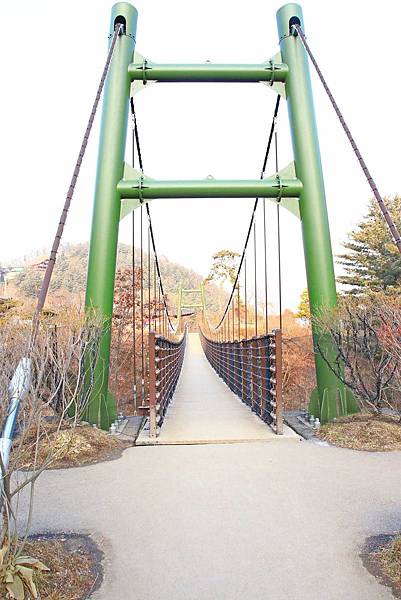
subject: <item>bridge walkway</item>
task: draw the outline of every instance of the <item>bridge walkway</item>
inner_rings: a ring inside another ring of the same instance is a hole
[[[149,438],[148,430],[144,429],[136,441],[137,445],[156,445],[255,442],[276,441],[285,438],[300,439],[291,429],[284,425],[284,436],[277,436],[272,429],[254,414],[226,385],[217,375],[205,358],[198,333],[189,333],[185,357],[179,382],[160,433],[156,440]]]

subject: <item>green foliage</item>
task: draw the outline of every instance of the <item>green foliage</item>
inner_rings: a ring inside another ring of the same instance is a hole
[[[22,292],[26,297],[31,298],[37,297],[41,284],[43,277],[43,273],[38,270],[29,269],[27,268],[18,275],[15,280],[16,285],[20,288]]]
[[[0,552],[0,581],[5,585],[9,599],[20,600],[25,600],[26,592],[29,592],[29,597],[38,598],[38,591],[34,581],[35,571],[49,571],[48,567],[38,560],[32,557],[13,554],[10,550],[10,546],[6,538]]]
[[[309,324],[311,319],[309,300],[308,290],[306,288],[301,294],[300,298],[300,302],[298,306],[298,311],[296,315],[297,318],[301,319],[304,323]]]
[[[238,267],[238,263],[237,259],[240,255],[232,250],[224,249],[212,255],[213,261],[207,281],[220,281],[223,285],[227,280],[232,284],[234,284]]]
[[[339,256],[339,262],[344,268],[345,274],[338,277],[338,281],[347,286],[347,293],[356,294],[363,294],[367,292],[383,292],[390,294],[399,292],[401,285],[401,257],[393,240],[375,198],[370,200],[368,214],[357,224],[357,228],[348,234],[348,239],[344,244],[347,252]],[[397,195],[393,197],[384,199],[387,207],[399,230],[401,226],[401,197]]]
[[[88,244],[67,244],[59,254],[56,263],[50,287],[50,293],[57,291],[65,290],[76,295],[85,291],[87,268]],[[168,295],[169,305],[174,306],[177,298],[177,291],[181,282],[184,288],[199,288],[203,278],[200,274],[179,264],[171,262],[164,256],[159,256],[159,262],[165,291]],[[37,296],[43,278],[44,272],[33,265],[24,269],[14,281],[25,297],[33,298]],[[130,246],[120,243],[118,250],[117,269],[132,268],[132,250]],[[218,289],[213,286],[209,291],[208,299],[212,310],[218,307]],[[143,252],[143,270],[145,283],[148,279],[147,264],[147,253]],[[140,250],[135,248],[135,266],[140,268]],[[151,281],[153,281],[153,260],[151,266]],[[37,262],[41,261],[38,257]]]

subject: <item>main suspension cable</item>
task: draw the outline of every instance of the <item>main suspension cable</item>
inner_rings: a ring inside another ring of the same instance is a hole
[[[299,24],[291,25],[299,35],[312,63],[315,68],[319,78],[327,94],[346,135],[359,162],[366,177],[372,191],[379,205],[380,209],[387,224],[397,247],[401,254],[401,239],[400,234],[388,210],[373,178],[364,160],[345,120],[331,92],[311,50],[305,36],[304,32]]]
[[[221,326],[226,316],[236,288],[245,256],[253,226],[256,210],[258,206],[259,198],[256,198],[254,204],[248,229],[243,250],[234,282],[232,288],[231,293],[222,316],[218,324],[214,328],[216,331]],[[277,98],[272,121],[267,145],[262,167],[260,176],[260,180],[264,178],[265,172],[273,138],[280,102],[280,94]]]
[[[170,328],[174,331],[174,327],[171,320],[166,299],[162,280],[158,255],[156,249],[155,239],[149,205],[147,202],[145,204],[149,226],[150,237],[155,259],[156,267],[163,303]],[[139,137],[135,106],[133,96],[130,99],[130,104],[135,134],[135,140],[138,157],[139,166],[142,174],[142,176],[144,172],[142,155]]]

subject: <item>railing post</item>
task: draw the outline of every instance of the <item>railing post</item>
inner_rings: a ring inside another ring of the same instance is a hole
[[[276,432],[279,436],[283,434],[283,409],[282,386],[282,332],[279,328],[274,331],[275,347],[275,353],[276,357],[275,362],[276,371],[275,373],[276,409],[275,408],[276,416]]]
[[[252,400],[251,407],[254,412],[258,412],[258,404],[257,375],[257,338],[253,338],[251,342],[251,376]]]
[[[149,434],[151,438],[155,438],[157,434],[157,426],[156,403],[156,337],[154,331],[150,331],[148,339],[149,349]]]
[[[246,351],[247,353],[246,344],[246,340],[241,340],[240,344],[241,358],[242,368],[241,391],[241,398],[244,403],[246,403],[246,390],[247,368],[247,358]]]
[[[268,355],[268,351],[269,337],[265,337],[260,339],[259,359],[260,381],[260,416],[263,421],[268,422],[268,401],[269,403],[268,394],[268,381],[270,377],[270,372],[268,375],[269,364]]]

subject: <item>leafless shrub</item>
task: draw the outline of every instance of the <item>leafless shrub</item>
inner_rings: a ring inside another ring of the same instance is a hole
[[[401,390],[400,366],[401,346],[401,307],[397,302],[375,295],[368,297],[342,300],[339,307],[323,314],[315,321],[323,336],[327,336],[335,348],[336,356],[333,364],[327,357],[326,344],[318,344],[317,349],[330,368],[345,385],[353,392],[363,409],[376,414],[381,414],[385,408],[393,410],[399,408],[398,398]]]
[[[34,498],[35,483],[42,472],[67,450],[75,427],[83,415],[91,388],[91,366],[98,356],[100,334],[102,329],[101,320],[94,317],[89,321],[69,310],[68,314],[41,320],[34,345],[29,355],[31,362],[31,375],[28,381],[27,393],[21,397],[16,424],[16,434],[12,442],[10,460],[6,460],[4,441],[0,455],[1,480],[0,517],[0,549],[6,548],[8,556],[17,556],[21,553],[30,528]],[[30,321],[13,320],[0,327],[0,420],[2,431],[9,413],[9,392],[10,382],[19,363],[27,355],[31,330]],[[28,502],[20,504],[20,496],[22,492],[28,496]],[[67,430],[65,435],[58,435],[63,429]],[[20,509],[22,505],[27,507],[26,511]],[[24,534],[21,541],[21,526]],[[23,469],[29,464],[29,470]]]

